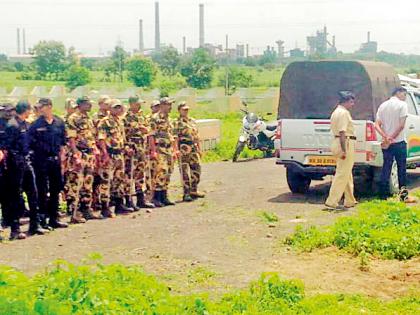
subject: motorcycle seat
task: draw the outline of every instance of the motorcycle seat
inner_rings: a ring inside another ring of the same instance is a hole
[[[267,125],[266,127],[268,131],[275,131],[277,129],[277,125]]]

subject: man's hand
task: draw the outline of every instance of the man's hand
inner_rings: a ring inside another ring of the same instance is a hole
[[[2,152],[4,151],[0,151],[0,162],[2,162],[4,160],[5,156],[6,155]]]
[[[177,150],[173,152],[173,158],[174,160],[178,160],[180,156],[180,152],[181,151]]]
[[[109,164],[110,161],[110,157],[108,153],[104,153],[102,156],[101,163],[101,165],[105,166]]]
[[[341,157],[340,155],[340,159],[345,160],[346,158],[346,152],[342,152]]]
[[[158,160],[157,159],[158,156],[156,151],[151,151],[150,154],[150,159],[154,160]]]
[[[133,157],[135,153],[135,151],[131,148],[126,148],[126,153],[129,157]]]

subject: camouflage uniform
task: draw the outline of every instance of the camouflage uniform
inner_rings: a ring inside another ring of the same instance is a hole
[[[99,196],[100,192],[100,187],[101,177],[100,175],[101,171],[101,167],[97,165],[96,166],[94,174],[93,193],[93,202],[95,209],[100,209],[101,207]],[[99,121],[107,117],[108,117],[109,113],[99,110],[99,111],[95,113],[92,117],[92,121],[94,126],[95,134],[95,138],[98,142],[98,131],[97,126],[98,128]]]
[[[74,152],[70,152],[72,156],[69,162],[65,187],[66,198],[72,209],[69,211],[74,211],[78,209],[80,204],[80,208],[91,209],[92,198],[93,176],[96,162],[96,158],[94,154],[94,150],[96,147],[93,124],[89,116],[78,111],[69,116],[67,123],[67,137],[75,139],[77,149],[81,152],[81,156],[78,158],[73,157]]]
[[[157,166],[157,160],[155,159],[150,159],[150,157],[147,161],[146,166],[145,178],[146,184],[146,194],[150,200],[152,199],[154,190],[155,190],[155,182]],[[148,126],[150,131],[150,125],[151,119],[153,115],[151,114],[150,114],[145,117],[147,126]],[[146,151],[149,155],[150,154],[150,150],[149,143],[147,143],[146,147]]]
[[[156,192],[163,191],[167,191],[169,184],[171,175],[173,171],[174,166],[172,154],[173,154],[173,149],[172,144],[174,140],[173,133],[173,127],[170,121],[169,117],[165,117],[159,112],[151,116],[150,123],[151,135],[153,135],[156,146],[157,158],[157,162],[156,173],[154,177],[155,190]]]
[[[139,112],[135,112],[128,110],[124,120],[124,124],[127,146],[134,150],[134,157],[127,156],[125,160],[126,166],[126,175],[128,176],[128,180],[126,184],[126,195],[131,195],[131,189],[134,183],[135,193],[143,192],[144,181],[147,161],[147,154],[146,150],[147,146],[147,132],[144,131],[148,128],[146,119],[141,110]]]
[[[113,115],[109,115],[99,121],[97,131],[98,129],[98,140],[104,140],[106,144],[106,148],[108,152],[110,159],[109,163],[99,169],[99,173],[100,179],[98,195],[99,202],[104,203],[108,203],[112,200],[119,199],[123,199],[125,194],[125,165],[124,161],[125,139],[124,125],[122,119]]]
[[[197,127],[195,122],[193,119],[186,117],[179,117],[174,123],[174,134],[178,141],[179,151],[180,151],[179,166],[183,184],[184,196],[197,193],[197,188],[200,181],[201,172],[200,159],[200,155],[198,146],[199,140]]]

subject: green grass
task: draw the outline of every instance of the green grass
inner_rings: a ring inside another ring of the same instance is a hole
[[[340,249],[347,251],[355,255],[373,255],[379,258],[405,260],[420,255],[420,207],[410,207],[402,203],[383,201],[374,201],[361,204],[356,215],[349,217],[340,218],[334,225],[322,228],[312,226],[306,230],[299,226],[294,234],[286,239],[286,243],[304,251],[311,251],[316,248],[322,248],[332,246],[336,246]]]
[[[250,314],[362,314],[417,314],[420,303],[420,296],[413,295],[408,297],[385,302],[377,299],[362,296],[339,294],[323,294],[307,296],[302,282],[297,280],[283,280],[275,273],[265,273],[258,280],[251,283],[247,289],[230,291],[219,298],[211,298],[209,293],[179,295],[171,294],[166,284],[159,281],[153,276],[147,275],[138,267],[133,266],[90,264],[75,266],[60,260],[55,268],[30,278],[8,267],[0,267],[0,314],[47,314],[51,315],[82,314],[148,314],[152,315],[167,314]]]
[[[269,224],[272,223],[278,222],[279,220],[278,216],[273,212],[261,211],[260,212],[259,210],[258,215],[264,222]]]

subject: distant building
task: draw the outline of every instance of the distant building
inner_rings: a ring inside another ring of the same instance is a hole
[[[328,40],[328,35],[327,28],[325,25],[323,29],[316,32],[316,35],[307,37],[308,50],[308,54],[311,55],[335,55],[337,54],[337,50],[335,46],[335,36],[333,36],[333,39],[331,44]]]
[[[355,53],[372,54],[376,54],[378,49],[378,43],[375,41],[371,41],[370,38],[370,32],[368,32],[367,37],[367,41],[366,43],[362,43],[360,49]]]
[[[295,48],[295,49],[290,50],[290,57],[293,58],[302,58],[306,55],[305,54],[303,50],[299,48]]]

